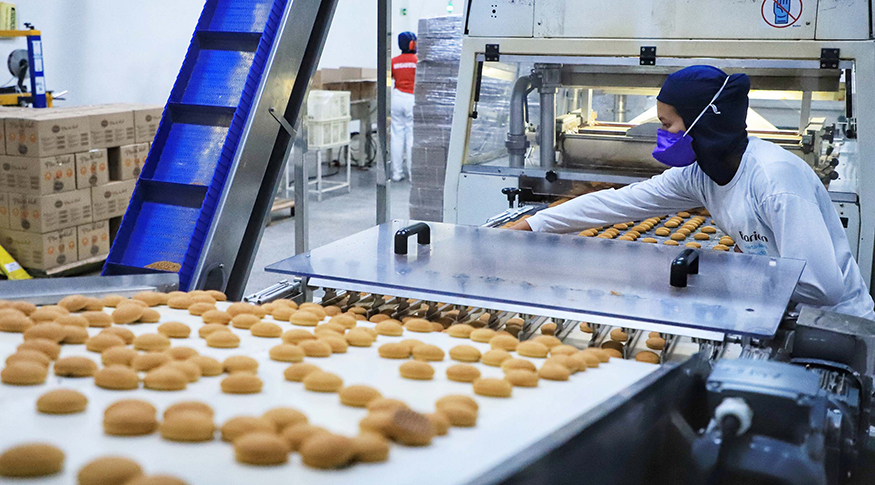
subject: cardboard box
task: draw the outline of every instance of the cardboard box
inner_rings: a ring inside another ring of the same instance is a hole
[[[76,182],[76,189],[86,189],[107,184],[109,181],[109,169],[107,149],[95,149],[87,152],[83,152],[75,154]]]
[[[107,148],[136,143],[135,135],[134,114],[130,107],[122,106],[98,106],[87,110],[91,143],[91,148]]]
[[[106,220],[88,224],[77,226],[78,243],[78,260],[82,261],[94,257],[108,254],[110,249],[109,224],[110,223]]]
[[[322,84],[329,83],[343,82],[343,77],[341,69],[321,69],[321,80]]]
[[[322,89],[323,80],[322,79],[322,70],[317,70],[313,75],[312,79],[311,77],[310,88],[313,90],[318,90]]]
[[[9,201],[10,197],[7,193],[0,192],[0,229],[10,229],[9,208]]]
[[[46,195],[71,191],[76,189],[76,171],[74,155],[68,154],[49,157],[36,158],[26,157],[0,156],[0,189],[8,192],[21,193],[32,195]]]
[[[43,157],[67,154],[83,151],[90,149],[89,122],[88,115],[74,110],[48,108],[25,111],[19,111],[5,118],[6,154],[14,156]]]
[[[146,106],[133,109],[135,132],[135,143],[151,142],[157,133],[159,124],[165,107],[156,105],[154,106]]]
[[[109,167],[109,177],[110,181],[115,181],[134,180],[138,178],[148,155],[149,149],[149,143],[140,143],[112,148],[108,150]]]
[[[40,196],[23,194],[11,194],[10,205],[10,228],[17,231],[40,233],[46,233],[80,225],[92,221],[92,213],[91,194],[90,190],[86,189],[57,194]]]
[[[93,208],[94,220],[102,220],[125,215],[126,211],[136,185],[136,180],[112,182],[102,186],[91,188],[91,197]]]
[[[377,69],[372,68],[350,67],[341,67],[340,70],[341,79],[345,81],[377,80]]]
[[[44,234],[7,230],[0,231],[0,243],[23,267],[41,270],[48,270],[78,260],[77,241],[77,232],[75,227],[58,231],[54,231]]]

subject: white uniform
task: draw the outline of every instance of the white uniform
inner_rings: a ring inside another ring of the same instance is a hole
[[[854,316],[875,319],[874,303],[860,274],[859,268],[850,251],[845,232],[827,191],[811,169],[804,161],[773,143],[751,137],[736,174],[726,186],[718,186],[695,164],[681,168],[672,168],[648,180],[615,190],[611,189],[585,195],[541,212],[526,220],[534,231],[565,233],[634,219],[638,220],[701,206],[708,210],[720,228],[734,239],[744,253],[799,259],[807,262],[792,299],[796,302]]]
[[[413,128],[413,119],[414,95],[393,88],[391,103],[391,155],[393,178],[399,179],[406,175],[410,177],[412,162]],[[404,162],[406,157],[407,170],[405,175]]]

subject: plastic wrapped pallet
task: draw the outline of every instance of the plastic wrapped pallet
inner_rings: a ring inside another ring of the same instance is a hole
[[[415,89],[413,158],[412,163],[412,189],[410,199],[410,217],[414,219],[442,221],[444,185],[462,43],[463,20],[461,16],[445,16],[419,20],[418,59]],[[483,77],[479,110],[480,121],[472,124],[469,163],[482,163],[505,155],[504,140],[508,129],[509,101],[517,67],[497,63],[492,72],[499,75]]]

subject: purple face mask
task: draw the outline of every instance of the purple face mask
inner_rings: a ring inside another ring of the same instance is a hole
[[[676,167],[682,167],[690,165],[696,161],[696,154],[692,147],[693,138],[688,134],[693,128],[699,120],[710,108],[716,116],[721,114],[714,104],[730,79],[728,75],[723,84],[706,107],[700,113],[691,124],[686,132],[680,131],[675,134],[661,128],[657,130],[657,146],[651,154],[658,161],[669,166]]]
[[[672,133],[663,129],[657,129],[657,146],[652,153],[653,157],[660,162],[671,167],[681,167],[690,165],[695,162],[696,156],[692,146],[692,136],[685,136],[685,132]]]

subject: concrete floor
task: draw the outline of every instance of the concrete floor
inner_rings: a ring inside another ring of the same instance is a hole
[[[324,194],[321,202],[317,202],[315,194],[311,194],[309,212],[309,247],[312,249],[364,230],[376,224],[376,184],[375,179],[376,169],[358,170],[353,168],[351,178],[351,191],[340,190]],[[271,223],[265,230],[246,289],[245,296],[261,290],[284,278],[280,275],[265,272],[263,267],[294,255],[295,239],[294,217],[288,217],[288,211],[274,213]],[[409,197],[411,186],[407,180],[399,183],[390,183],[390,218],[405,219],[409,218]],[[346,173],[342,172],[325,180],[342,180]]]

